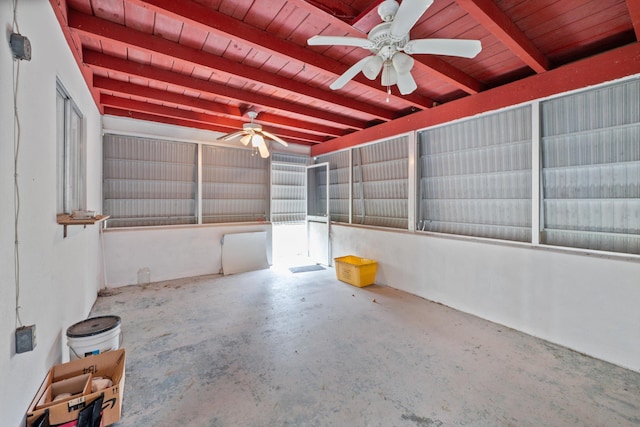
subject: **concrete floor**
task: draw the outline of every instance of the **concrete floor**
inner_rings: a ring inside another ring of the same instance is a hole
[[[394,289],[375,285],[360,289],[335,280],[335,270],[296,273],[273,269],[222,277],[214,276],[121,288],[99,298],[91,315],[121,315],[127,359],[123,412],[118,427],[138,426],[594,426],[640,426],[640,373],[629,371]]]

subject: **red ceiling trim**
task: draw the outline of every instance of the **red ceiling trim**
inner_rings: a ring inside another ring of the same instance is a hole
[[[112,71],[161,83],[169,84],[189,90],[205,93],[251,105],[255,103],[275,109],[285,114],[295,113],[317,121],[324,121],[332,123],[338,123],[353,129],[363,129],[368,126],[366,122],[331,113],[327,111],[292,103],[287,101],[233,88],[220,84],[161,69],[151,66],[99,53],[85,49],[83,53],[84,63],[90,67],[107,71]],[[326,127],[326,134],[331,135],[339,131],[331,127]],[[325,126],[318,122],[316,129],[320,131]]]
[[[431,73],[441,78],[443,78],[449,74],[453,76],[464,76],[463,80],[458,77],[448,77],[447,80],[451,84],[468,93],[473,94],[483,89],[483,85],[472,77],[458,69],[455,73],[448,73],[440,67],[432,68],[435,63],[424,60],[424,55],[414,57],[414,69],[419,69],[422,71]],[[362,36],[362,34],[347,23],[337,19],[335,19],[330,22],[333,29],[343,32],[339,35]],[[310,13],[317,13],[315,7],[311,5],[304,0],[288,0],[288,2]],[[378,18],[378,24],[382,21]]]
[[[199,112],[164,106],[147,102],[143,102],[119,97],[111,95],[102,94],[99,101],[106,106],[127,110],[153,114],[157,116],[175,118],[213,125],[224,128],[226,132],[233,132],[242,129],[243,124],[247,122],[239,120],[224,118]],[[314,143],[324,142],[325,138],[315,135],[298,132],[286,129],[271,128],[270,126],[269,131],[285,139],[293,138],[297,141],[304,141]]]
[[[245,113],[239,107],[235,107],[228,104],[222,104],[181,94],[125,82],[99,76],[94,76],[94,86],[104,92],[113,92],[125,97],[130,95],[137,98],[154,100],[158,102],[165,102],[191,109],[196,109],[202,112],[225,116],[240,117]],[[284,126],[293,130],[302,129],[308,133],[314,133],[324,136],[342,136],[348,134],[348,132],[325,126],[319,126],[311,122],[306,122],[272,114],[261,113],[259,123],[269,125],[274,124]]]
[[[240,39],[257,50],[269,52],[277,56],[288,58],[293,61],[300,61],[299,68],[306,66],[318,72],[332,72],[336,77],[344,73],[349,67],[334,61],[327,61],[324,56],[291,42],[277,37],[243,22],[194,2],[185,0],[178,2],[174,0],[133,0],[133,2],[161,14],[171,16],[176,19],[187,21],[192,25],[206,32],[213,32],[235,40]],[[417,94],[406,96],[393,95],[404,102],[423,108],[428,108],[432,106],[433,100]],[[386,93],[385,89],[378,84],[359,75],[354,80],[367,88],[367,89]]]
[[[335,92],[311,86],[286,77],[264,72],[252,67],[176,43],[160,37],[145,33],[105,20],[71,10],[69,10],[69,26],[76,31],[90,37],[100,40],[107,40],[127,48],[135,47],[148,53],[161,55],[196,66],[219,71],[227,74],[270,86],[280,92],[285,91],[327,103],[351,109],[361,114],[368,114],[374,119],[389,120],[399,117],[398,113],[390,110],[386,110],[366,102],[357,101],[351,98],[340,95]]]
[[[332,140],[312,148],[311,155],[315,156],[412,131],[502,108],[594,85],[640,73],[640,43],[635,43],[569,64],[559,68],[483,92],[474,96],[460,99],[386,123],[366,129],[356,133]]]
[[[629,11],[630,16],[635,32],[636,40],[640,41],[640,2],[637,0],[626,0],[627,7]]]
[[[545,72],[551,68],[550,62],[515,24],[492,0],[456,0],[456,2],[472,16],[478,23],[489,31],[503,43],[521,59],[526,64],[538,73]]]

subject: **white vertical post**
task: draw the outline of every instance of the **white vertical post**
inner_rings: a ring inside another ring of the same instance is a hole
[[[416,192],[417,188],[416,151],[416,131],[412,131],[408,136],[408,195],[407,193],[408,201],[408,230],[413,233],[416,229],[416,204],[417,194]]]
[[[202,189],[203,185],[202,183],[203,175],[202,171],[203,155],[203,144],[199,143],[197,146],[197,198],[196,202],[197,210],[197,224],[203,224],[202,217]]]
[[[531,197],[531,243],[534,245],[540,245],[541,217],[541,186],[540,173],[541,169],[540,148],[540,104],[538,100],[531,103],[531,125],[532,129],[531,164],[532,171],[531,178],[531,186],[532,190]]]
[[[353,148],[348,149],[349,157],[349,178],[348,183],[349,187],[348,192],[348,198],[349,206],[348,210],[349,220],[349,224],[353,223],[352,219],[353,213]]]

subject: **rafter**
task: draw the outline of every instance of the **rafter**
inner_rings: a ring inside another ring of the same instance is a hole
[[[637,42],[640,41],[640,2],[637,0],[626,0],[627,7],[629,11],[630,16],[634,29]]]
[[[219,133],[229,133],[230,129],[220,126],[170,117],[160,116],[153,114],[106,106],[104,109],[104,114],[120,117],[155,122],[185,127],[194,128],[211,131]],[[301,145],[312,145],[314,144],[306,141],[299,141],[289,138],[289,142],[294,142]]]
[[[366,122],[339,115],[307,106],[238,89],[231,88],[225,85],[192,77],[151,66],[103,54],[85,49],[83,53],[84,64],[94,69],[116,72],[149,80],[156,82],[169,84],[189,90],[204,93],[250,105],[258,104],[281,111],[284,114],[302,115],[316,120],[317,125],[316,129],[322,133],[322,121],[340,124],[346,127],[356,129],[363,129],[368,126]],[[330,136],[336,132],[334,127],[325,129]]]
[[[366,102],[357,101],[351,98],[340,95],[335,92],[314,87],[285,77],[270,73],[199,50],[195,49],[149,34],[139,31],[102,19],[71,10],[68,15],[70,28],[77,32],[98,40],[106,40],[126,48],[133,47],[147,53],[160,55],[187,63],[193,66],[202,67],[236,77],[273,87],[275,90],[293,93],[299,96],[351,109],[358,113],[370,115],[372,119],[391,120],[398,117],[397,113],[379,107]]]
[[[206,113],[210,113],[228,118],[240,117],[244,114],[239,107],[219,103],[163,90],[98,76],[94,76],[94,86],[103,92],[116,93],[122,96],[132,96],[137,98],[169,103],[185,108],[199,110]],[[344,131],[326,126],[321,126],[314,123],[289,118],[273,114],[261,113],[257,122],[268,125],[280,125],[293,130],[304,130],[304,132],[325,136],[340,136],[349,133]]]
[[[536,72],[541,73],[550,69],[551,65],[549,61],[539,50],[533,43],[495,3],[493,0],[456,0],[459,6],[465,10],[481,25],[490,32],[504,44],[526,64]]]
[[[102,105],[125,110],[141,112],[169,118],[174,118],[207,124],[214,126],[218,126],[228,132],[239,130],[247,121],[223,118],[203,113],[175,108],[147,102],[143,102],[110,95],[101,94],[100,101]],[[292,138],[298,141],[304,141],[313,143],[317,143],[325,141],[324,137],[283,129],[270,127],[268,130],[284,139]]]
[[[366,34],[376,25],[380,23],[380,17],[378,13],[378,6],[385,0],[375,0],[370,3],[367,8],[352,20],[351,25],[356,29]]]
[[[133,2],[159,13],[186,22],[206,32],[214,33],[235,40],[240,40],[248,45],[261,51],[289,59],[294,62],[299,62],[300,69],[304,66],[322,73],[330,72],[337,77],[345,72],[349,67],[334,61],[327,61],[324,56],[286,40],[279,38],[227,15],[221,13],[190,0],[183,0],[179,2],[172,0],[132,0]],[[421,108],[430,108],[434,101],[418,94],[413,94],[408,96],[393,95],[397,98]],[[371,81],[359,75],[354,80],[368,89],[386,94],[385,90],[376,82]]]

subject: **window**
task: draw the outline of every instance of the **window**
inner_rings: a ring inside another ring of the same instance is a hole
[[[636,254],[640,254],[640,103],[640,80],[629,82],[579,93],[541,103],[542,168],[543,188],[543,240],[545,244]]]
[[[196,144],[174,142],[114,135],[105,135],[103,148],[104,156],[104,182],[103,186],[104,206],[104,213],[112,217],[107,222],[109,227],[185,224],[193,224],[197,222],[196,209],[197,148]]]
[[[110,216],[107,227],[118,227],[233,222],[264,221],[268,219],[269,205],[269,162],[247,150],[189,143],[116,135],[105,135],[103,147],[104,161],[104,182],[103,187],[104,213]],[[201,166],[201,181],[197,180],[199,167]],[[200,218],[198,205],[202,213]]]
[[[317,157],[317,163],[329,163],[329,180],[330,216],[332,221],[349,223],[349,174],[350,166],[349,151],[341,151]],[[319,179],[320,185],[324,187],[325,179]],[[318,173],[322,174],[324,173],[321,169]],[[319,193],[324,195],[324,189]]]
[[[57,173],[57,212],[70,214],[75,210],[84,210],[86,206],[86,167],[85,138],[83,126],[83,116],[62,85],[58,81],[56,91]]]
[[[407,229],[408,221],[408,138],[404,136],[353,149],[353,223]]]
[[[271,222],[275,224],[291,224],[304,223],[305,219],[305,182],[306,168],[309,158],[305,156],[290,155],[277,153],[272,153],[271,176]]]
[[[418,230],[531,242],[531,145],[531,109],[527,106],[419,132],[419,173]]]
[[[268,221],[269,194],[268,190],[269,178],[269,163],[253,152],[248,150],[211,146],[203,146],[202,179],[203,183],[202,198],[203,223],[262,221]]]

